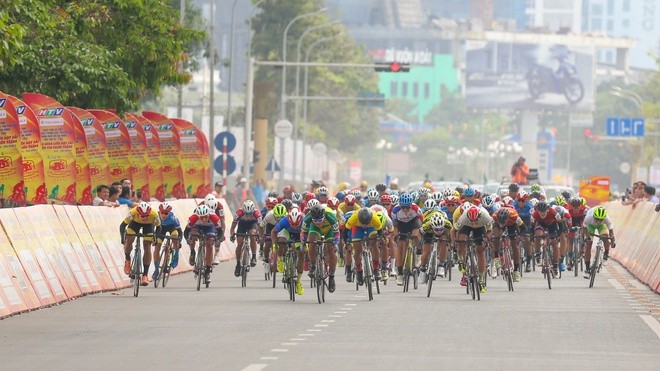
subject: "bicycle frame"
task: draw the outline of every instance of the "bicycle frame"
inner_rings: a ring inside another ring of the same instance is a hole
[[[140,285],[141,284],[140,277],[142,274],[143,265],[142,260],[142,247],[141,245],[143,234],[137,233],[135,236],[135,242],[134,255],[132,261],[131,272],[130,276],[132,280],[134,292],[134,296],[138,298]]]
[[[471,295],[473,300],[480,300],[479,273],[477,265],[476,250],[476,243],[475,239],[470,235],[465,243],[467,243],[467,253],[465,259],[465,265],[467,272],[468,283],[466,289],[466,294]]]

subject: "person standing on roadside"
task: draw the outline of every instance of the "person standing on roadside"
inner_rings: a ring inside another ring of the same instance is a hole
[[[528,184],[527,178],[529,174],[529,167],[525,163],[526,159],[521,156],[514,164],[511,169],[511,177],[512,182],[520,184]]]

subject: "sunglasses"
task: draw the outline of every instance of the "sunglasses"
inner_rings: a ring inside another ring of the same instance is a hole
[[[402,209],[406,210],[411,208],[411,206],[401,206]]]
[[[434,230],[433,228],[434,232],[439,234],[444,232],[445,229],[443,228],[434,228]]]
[[[312,222],[315,223],[321,223],[326,219],[322,218],[320,219],[312,219]]]

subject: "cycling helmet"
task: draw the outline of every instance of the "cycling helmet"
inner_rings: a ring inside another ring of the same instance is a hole
[[[426,200],[425,199],[424,206],[425,210],[429,210],[435,208],[436,204],[435,200],[434,200],[430,198]]]
[[[508,208],[502,208],[498,210],[497,214],[497,220],[498,224],[502,225],[506,224],[508,220],[510,217],[510,212]]]
[[[508,196],[509,194],[509,190],[507,189],[504,189],[500,190],[500,195],[501,197]]]
[[[390,189],[389,194],[393,196],[399,196],[399,190],[393,189],[395,190]]]
[[[278,197],[278,193],[274,191],[272,191],[268,193],[267,197],[271,197],[276,198]]]
[[[322,186],[317,189],[317,196],[327,196],[329,193],[328,188],[324,186]]]
[[[205,203],[208,203],[210,201],[216,200],[216,197],[212,194],[207,194],[204,199]]]
[[[445,218],[443,217],[441,213],[436,213],[431,216],[430,220],[430,224],[434,231],[439,232],[440,229],[444,229],[445,222]]]
[[[471,197],[475,196],[476,193],[474,189],[470,187],[467,187],[463,193],[463,195],[466,197]]]
[[[584,197],[580,197],[581,201],[582,201],[582,205],[586,206],[587,204],[587,202],[585,198]]]
[[[205,201],[205,203],[209,208],[211,211],[212,212],[216,210],[217,209],[218,201],[217,199],[212,199],[214,200]]]
[[[393,203],[392,202],[392,198],[389,194],[385,193],[380,196],[380,203],[384,205]]]
[[[356,189],[351,191],[352,195],[357,199],[361,198],[362,196],[362,194],[360,190],[358,189]]]
[[[296,203],[300,203],[301,202],[303,198],[301,194],[296,192],[293,192],[291,196],[291,200]]]
[[[547,212],[549,208],[549,206],[547,202],[545,201],[539,201],[535,208],[539,212]]]
[[[199,205],[195,210],[195,214],[200,217],[205,217],[209,215],[210,214],[210,210],[208,206],[206,205]]]
[[[319,220],[324,218],[325,213],[325,209],[321,204],[317,204],[312,207],[310,211],[311,217],[314,220]]]
[[[391,204],[393,205],[397,205],[399,201],[399,196],[395,194],[391,195]]]
[[[418,196],[418,192],[411,192],[410,194],[413,199],[413,202],[415,202],[419,199]]]
[[[346,195],[346,193],[342,191],[338,191],[340,192],[337,192],[336,196],[335,196],[340,202],[343,201]]]
[[[170,203],[168,202],[164,202],[159,205],[159,213],[162,214],[168,214],[172,211],[172,207]]]
[[[537,191],[540,192],[541,190],[541,186],[538,184],[533,184],[531,187],[531,191],[533,192]]]
[[[482,205],[487,208],[488,208],[492,207],[495,203],[495,202],[494,198],[490,195],[486,195],[482,200]]]
[[[515,183],[511,183],[508,187],[509,192],[512,193],[518,192],[520,189],[520,188],[518,184],[514,182]]]
[[[456,188],[455,186],[455,191],[459,193],[459,196],[458,197],[462,196],[465,189],[465,187],[461,186],[457,186]]]
[[[303,217],[302,212],[297,208],[292,208],[288,213],[287,215],[287,219],[290,225],[296,227],[300,225],[302,221]]]
[[[380,197],[380,195],[377,190],[372,188],[367,191],[367,196],[370,201],[378,201]]]
[[[576,208],[581,206],[582,205],[582,201],[581,198],[576,196],[576,197],[571,198],[570,202],[571,206],[576,207]]]
[[[316,205],[318,205],[321,203],[318,200],[314,199],[307,201],[307,208],[311,209],[312,208]]]
[[[540,200],[541,199],[541,195],[540,191],[533,191],[532,193],[531,191],[530,197],[536,199]]]
[[[287,211],[286,207],[282,204],[276,204],[273,208],[272,210],[275,217],[279,219],[287,215]]]
[[[567,191],[562,191],[561,194],[564,198],[564,199],[568,201],[569,200],[571,199],[571,192],[566,190]]]
[[[440,192],[434,192],[431,194],[431,198],[436,201],[436,205],[437,204],[441,201],[442,201],[444,197],[442,193]]]
[[[502,204],[505,206],[513,206],[513,198],[507,196],[502,199]]]
[[[555,197],[554,203],[559,206],[565,206],[566,204],[566,200],[563,195],[559,195]]]
[[[304,200],[307,201],[311,200],[316,198],[316,195],[314,193],[310,192],[306,192],[304,196]]]
[[[149,216],[152,210],[150,204],[144,201],[142,201],[137,205],[136,209],[139,216],[144,218]]]
[[[456,197],[452,195],[445,198],[444,202],[446,206],[454,206],[456,207],[460,205],[461,204],[460,200]]]
[[[373,213],[371,209],[367,208],[363,208],[359,211],[358,215],[358,219],[359,223],[363,225],[367,225],[371,223],[373,217]]]
[[[538,199],[534,198],[533,198],[528,202],[530,202],[532,207],[535,208],[536,206],[540,201]]]
[[[385,225],[387,221],[386,220],[385,214],[381,211],[376,211],[375,215],[377,216],[383,226]]]
[[[455,197],[459,198],[461,197],[461,193],[455,190],[453,192],[452,190],[452,195]]]
[[[528,197],[528,193],[526,191],[522,190],[518,192],[518,200],[525,202],[527,198]]]
[[[475,221],[478,219],[481,212],[478,206],[474,205],[473,205],[471,206],[470,206],[466,212],[467,212],[467,216],[470,221]]]
[[[399,202],[400,206],[411,206],[413,202],[413,198],[410,194],[404,193],[399,198]]]
[[[602,206],[596,206],[594,209],[593,214],[594,218],[599,220],[603,220],[607,217],[607,213],[605,208]]]
[[[339,199],[335,197],[331,197],[330,199],[329,197],[327,204],[331,209],[336,210],[338,207],[340,203]]]
[[[469,208],[473,206],[470,202],[463,202],[461,206],[462,211],[464,212],[468,210]]]
[[[429,189],[425,187],[421,187],[417,192],[419,197],[428,197],[430,192]]]
[[[352,206],[354,205],[356,201],[356,197],[354,195],[350,194],[348,194],[344,199],[344,203],[348,206]]]
[[[294,204],[292,200],[288,199],[284,199],[281,203],[287,210],[291,210]]]
[[[376,185],[375,188],[378,192],[385,192],[387,188],[387,187],[384,183],[380,183]]]
[[[445,188],[442,193],[445,199],[446,198],[452,196],[453,196],[453,190],[449,188]]]
[[[293,190],[291,186],[287,186],[283,187],[283,190],[282,190],[284,194],[288,193],[293,191]]]
[[[249,200],[245,200],[242,206],[243,211],[246,213],[251,213],[255,210],[256,206],[253,201]]]
[[[266,208],[268,209],[272,209],[278,202],[277,198],[273,197],[268,197],[266,201]]]

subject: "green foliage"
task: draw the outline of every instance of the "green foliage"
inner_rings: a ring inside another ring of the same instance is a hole
[[[147,95],[158,96],[163,85],[184,83],[190,80],[190,73],[178,71],[180,66],[189,60],[187,51],[204,39],[204,32],[180,25],[178,11],[162,0],[118,0],[99,2],[87,2],[56,0],[10,0],[10,6],[2,11],[8,15],[6,23],[9,27],[16,26],[26,31],[12,49],[11,58],[0,52],[0,63],[9,67],[0,70],[0,90],[17,95],[25,91],[39,92],[53,97],[66,105],[74,105],[87,108],[112,107],[121,112],[137,108],[140,99]]]

